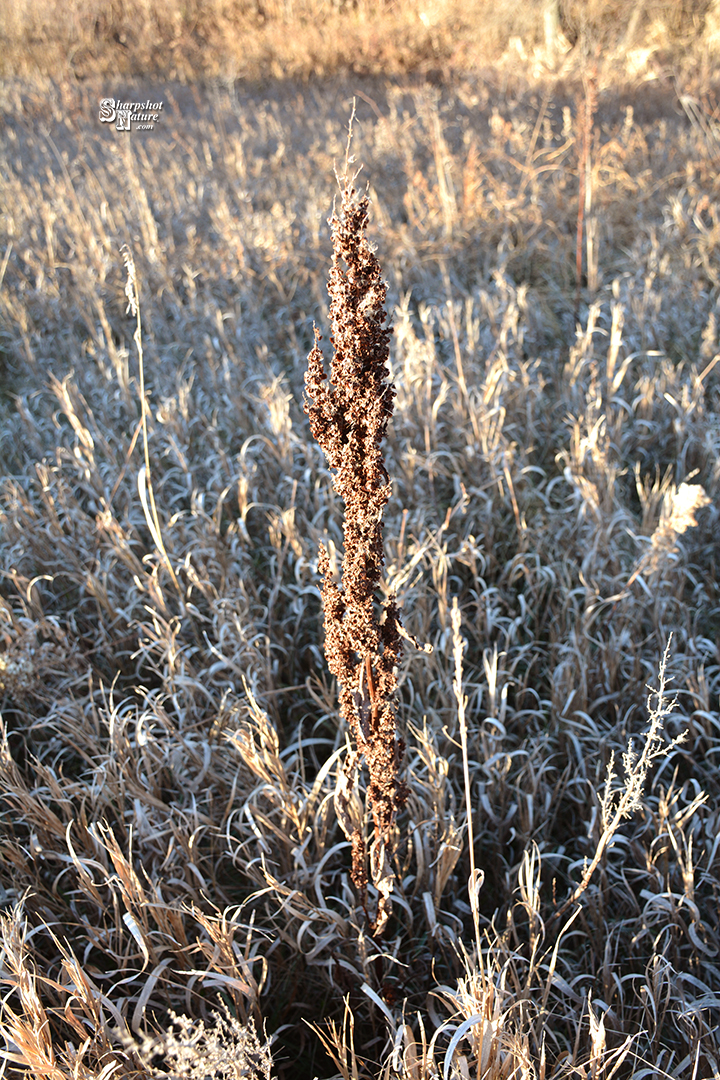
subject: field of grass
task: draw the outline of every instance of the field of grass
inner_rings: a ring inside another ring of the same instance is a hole
[[[191,84],[112,76],[52,82],[39,73],[0,84],[3,153],[0,159],[0,691],[0,1021],[7,1075],[52,1080],[170,1077],[384,1080],[720,1077],[720,525],[720,96],[711,81],[657,79],[622,88],[588,65],[584,82],[525,77],[506,62],[445,80],[395,76]],[[397,672],[397,723],[406,746],[400,774],[409,791],[386,836],[392,889],[384,931],[373,933],[378,890],[358,888],[343,816],[373,837],[366,773],[348,787],[349,732],[325,655],[318,550],[325,544],[330,578],[341,581],[344,505],[302,402],[315,323],[329,372],[332,349],[327,279],[353,103],[352,171],[371,202],[367,234],[386,280],[394,409],[381,449],[391,486],[383,520],[385,563],[375,609],[394,595],[408,636]],[[122,132],[98,120],[99,98],[164,102],[155,130]]]
[[[550,40],[553,68],[570,46],[608,59],[614,55],[632,70],[643,69],[649,60],[661,70],[693,78],[713,68],[720,50],[720,3],[716,0],[556,0],[550,29],[547,22],[548,0],[394,0],[85,0],[7,0],[0,8],[0,75],[81,79],[114,76],[146,78],[152,73],[169,80],[241,80],[263,84],[270,78],[315,78],[341,74],[390,77],[421,73],[436,80],[495,64],[504,55],[517,68],[519,47],[524,66],[548,65],[543,49]]]

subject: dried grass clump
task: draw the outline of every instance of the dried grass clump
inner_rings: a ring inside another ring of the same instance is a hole
[[[526,94],[489,76],[454,87],[362,84],[352,150],[367,163],[367,198],[338,209],[335,240],[343,245],[326,299],[333,240],[321,226],[334,197],[333,160],[343,160],[350,92],[329,98],[317,85],[252,94],[176,90],[163,138],[87,138],[97,104],[92,86],[3,86],[2,350],[0,532],[0,863],[2,1039],[8,1074],[102,1080],[198,1069],[171,1056],[171,1032],[191,1054],[227,1044],[220,1067],[295,1078],[713,1077],[720,1059],[719,610],[720,381],[716,268],[718,204],[712,91],[697,93],[697,109],[659,95],[617,103],[599,77],[597,108],[584,136],[573,96]],[[371,869],[367,919],[352,873],[353,830],[374,845],[377,807],[393,901],[380,937]],[[595,279],[581,278],[577,312],[578,147],[588,133]],[[388,798],[373,803],[369,765],[343,772],[381,722]],[[332,325],[332,379],[305,376],[316,323]],[[399,630],[434,650],[399,656]],[[328,447],[326,458],[303,411],[304,392]],[[335,641],[341,661],[329,672],[324,648]],[[363,616],[345,626],[349,598]]]
[[[123,1017],[88,976],[70,949],[63,949],[63,967],[58,982],[34,970],[29,958],[22,901],[8,917],[0,916],[4,983],[12,988],[5,1001],[3,1011],[3,1032],[7,1045],[5,1061],[30,1071],[30,1075],[55,1080],[99,1080],[109,1075],[200,1080],[210,1076],[219,1080],[270,1080],[271,1057],[267,1046],[258,1039],[252,1020],[244,1024],[224,1005],[222,1012],[212,1011],[212,1023],[171,1013],[169,1025],[159,1036],[133,1037]],[[62,1016],[67,1029],[80,1043],[53,1044],[51,1013],[42,998],[63,1003]],[[138,926],[126,918],[129,928],[139,937]]]
[[[272,1063],[268,1047],[260,1042],[252,1022],[242,1026],[226,1007],[223,1012],[213,1012],[211,1025],[201,1021],[192,1021],[186,1016],[172,1016],[172,1027],[156,1040],[147,1040],[140,1046],[132,1048],[144,1064],[148,1075],[159,1080],[166,1078],[174,1080],[205,1080],[208,1076],[216,1080],[270,1080]],[[161,1057],[161,1067],[153,1067],[150,1061],[157,1056]]]

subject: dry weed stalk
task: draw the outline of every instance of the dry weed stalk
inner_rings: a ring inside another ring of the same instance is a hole
[[[605,790],[600,802],[600,813],[601,832],[592,860],[585,866],[582,878],[571,895],[554,914],[554,921],[559,920],[586,891],[595,872],[623,820],[643,808],[643,792],[648,772],[651,766],[660,759],[665,757],[685,739],[683,733],[666,744],[662,739],[663,721],[676,707],[676,699],[666,700],[666,671],[672,635],[670,635],[659,666],[657,691],[651,689],[646,702],[651,723],[644,737],[643,749],[638,756],[631,738],[623,757],[625,777],[623,787],[618,791],[615,787],[614,752],[611,752],[606,775]]]
[[[365,237],[369,202],[366,195],[357,198],[346,173],[341,182],[341,213],[332,215],[333,261],[328,283],[334,354],[328,388],[317,329],[315,345],[308,357],[306,409],[312,433],[335,472],[332,483],[344,502],[344,554],[341,586],[334,581],[326,548],[320,545],[319,569],[323,576],[322,596],[325,619],[325,650],[329,668],[339,681],[340,713],[349,725],[354,742],[339,778],[334,802],[340,824],[352,847],[352,879],[366,906],[367,876],[363,815],[357,794],[361,756],[366,760],[369,776],[367,802],[373,810],[374,837],[370,847],[370,877],[379,894],[377,913],[371,923],[374,935],[380,935],[387,921],[394,876],[390,861],[393,829],[397,813],[409,794],[399,772],[405,744],[396,734],[396,669],[401,653],[400,623],[394,595],[390,595],[379,616],[376,596],[384,563],[382,517],[391,489],[380,446],[393,410],[394,388],[388,381],[389,336],[385,303],[387,288],[378,262]]]
[[[597,73],[595,70],[591,76],[583,80],[584,94],[578,103],[578,112],[581,116],[578,134],[578,172],[579,186],[576,243],[576,283],[575,308],[576,318],[579,311],[579,306],[582,275],[582,240],[584,227],[586,238],[586,276],[588,288],[592,294],[597,290],[597,254],[594,245],[597,223],[596,218],[592,215],[592,146],[595,115],[598,103]]]

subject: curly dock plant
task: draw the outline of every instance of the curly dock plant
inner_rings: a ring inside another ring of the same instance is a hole
[[[396,669],[401,653],[401,629],[394,595],[382,607],[376,598],[384,561],[381,518],[391,490],[381,448],[396,394],[387,367],[391,329],[387,327],[386,288],[379,265],[365,237],[369,202],[367,196],[357,197],[346,176],[341,182],[341,210],[331,218],[333,258],[328,287],[334,356],[328,385],[317,329],[305,376],[307,395],[305,406],[313,436],[322,448],[333,472],[334,488],[345,503],[342,583],[334,581],[326,548],[320,546],[319,569],[324,579],[322,589],[325,629],[325,649],[328,666],[339,682],[340,713],[349,726],[353,743],[338,778],[335,800],[337,816],[352,849],[352,879],[367,915],[368,875],[364,809],[359,794],[359,774],[363,757],[369,773],[365,799],[372,812],[374,835],[369,848],[370,880],[379,893],[376,919],[368,918],[374,935],[380,935],[388,919],[394,877],[391,865],[392,835],[397,813],[409,794],[399,772],[405,747],[396,730]]]

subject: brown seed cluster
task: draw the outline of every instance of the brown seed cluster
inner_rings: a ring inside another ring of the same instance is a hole
[[[379,934],[386,921],[393,878],[389,860],[391,834],[397,812],[408,796],[399,772],[404,746],[396,731],[396,669],[401,653],[398,610],[392,596],[381,610],[376,595],[380,583],[383,563],[382,515],[391,490],[381,448],[396,397],[387,366],[391,332],[385,307],[387,287],[382,279],[380,266],[366,239],[369,199],[355,196],[355,190],[344,181],[340,213],[332,215],[333,260],[328,285],[334,356],[328,385],[317,330],[315,345],[308,358],[306,407],[312,432],[334,472],[334,487],[345,503],[342,583],[333,581],[326,550],[321,546],[319,562],[325,622],[325,649],[328,665],[340,684],[340,712],[349,725],[356,748],[345,763],[344,798],[335,797],[340,822],[353,848],[353,880],[365,903],[367,868],[361,816],[351,812],[348,793],[356,791],[360,755],[364,757],[368,771],[367,800],[373,812],[374,836],[370,851],[370,876],[380,895],[374,933]]]

